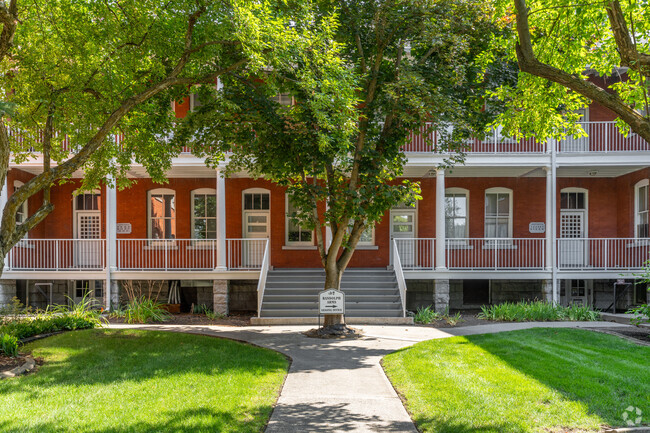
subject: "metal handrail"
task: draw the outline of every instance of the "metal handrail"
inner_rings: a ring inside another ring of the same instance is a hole
[[[392,243],[394,256],[393,265],[395,272],[401,299],[403,316],[401,317],[406,317],[406,291],[407,289],[404,276],[396,241],[394,238]]]
[[[268,273],[270,265],[270,251],[268,239],[267,238],[266,242],[263,259],[258,282],[257,292],[258,296],[257,305],[257,309],[258,317],[262,316],[261,315],[261,311],[263,299],[266,283]]]

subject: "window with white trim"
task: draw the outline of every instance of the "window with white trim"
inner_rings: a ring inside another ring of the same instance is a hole
[[[492,188],[485,191],[485,229],[484,233],[486,238],[510,238],[512,235],[512,191],[504,188]]]
[[[649,190],[649,179],[645,179],[635,184],[635,236],[638,238],[646,238],[650,237],[649,228],[649,202],[648,198]]]
[[[468,191],[460,188],[448,188],[445,194],[445,230],[447,239],[468,238]]]
[[[367,246],[375,244],[375,240],[374,225],[372,226],[367,226],[361,235],[357,244],[359,246]],[[348,232],[351,232],[355,221],[350,221],[348,229]]]
[[[285,106],[289,106],[293,105],[293,98],[291,94],[287,93],[280,93],[270,99],[275,102],[276,102],[281,105]]]
[[[28,216],[28,200],[25,200],[18,208],[16,212],[15,219],[16,224],[23,224],[27,220]],[[23,183],[19,181],[14,181],[13,186],[13,193],[15,193],[19,188],[23,186]],[[27,236],[25,234],[25,239]]]
[[[291,220],[296,215],[297,209],[293,204],[290,195],[286,194],[286,245],[313,245],[313,231],[302,228],[298,223]]]
[[[80,211],[94,211],[99,210],[101,201],[101,194],[98,192],[89,192],[87,193],[83,193],[76,195],[75,200],[75,210]]]
[[[193,208],[192,219],[192,237],[195,239],[208,240],[212,240],[216,239],[216,227],[217,209],[216,190],[212,189],[198,189],[192,191],[192,204]]]
[[[150,239],[176,239],[176,214],[175,191],[168,189],[155,189],[148,192],[148,215],[149,219],[148,230]]]

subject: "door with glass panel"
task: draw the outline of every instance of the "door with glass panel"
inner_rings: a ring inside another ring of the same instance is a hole
[[[80,241],[74,242],[74,263],[75,267],[84,268],[101,268],[103,255],[101,237],[100,195],[96,193],[86,193],[75,196],[75,238]],[[62,261],[66,261],[67,247],[59,253],[62,255]]]
[[[587,239],[585,239],[587,210],[586,207],[586,194],[583,192],[561,192],[561,199],[560,224],[560,242],[558,254],[560,266],[570,268],[579,268],[587,265]]]
[[[391,210],[391,239],[396,239],[397,249],[402,267],[407,268],[418,267],[417,259],[418,247],[416,239],[416,210],[412,208],[395,208]]]
[[[243,220],[244,238],[252,240],[250,241],[244,241],[242,248],[242,267],[256,268],[261,266],[263,259],[265,243],[260,240],[269,238],[270,202],[270,193],[245,193],[243,207]]]

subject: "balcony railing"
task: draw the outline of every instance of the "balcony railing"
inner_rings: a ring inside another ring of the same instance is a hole
[[[105,239],[23,239],[10,251],[7,257],[7,270],[20,271],[34,271],[38,270],[61,271],[86,271],[101,270],[105,268]]]
[[[177,271],[212,270],[218,268],[218,246],[216,240],[194,239],[118,239],[117,269],[127,271],[159,270],[164,271],[173,270]],[[255,270],[261,268],[267,239],[227,239],[225,252],[227,259],[226,264],[227,270]]]
[[[435,268],[435,239],[431,238],[394,238],[395,246],[393,253],[399,255],[402,270],[429,270]]]
[[[624,238],[602,238],[598,239],[578,238],[557,239],[557,267],[561,270],[627,270],[638,271],[643,269],[646,261],[650,259],[650,239]]]
[[[590,153],[650,151],[650,144],[634,133],[630,133],[627,137],[620,133],[614,121],[597,121],[595,122],[582,122],[578,123],[587,134],[587,137],[575,137],[571,136],[559,141],[556,150],[560,153]],[[471,139],[463,143],[465,152],[472,154],[543,154],[551,151],[548,143],[539,141],[533,138],[520,139],[504,136],[499,129],[494,129],[482,140]],[[437,131],[431,130],[429,125],[411,134],[409,143],[403,147],[405,152],[414,153],[432,153],[438,148],[439,136]]]
[[[456,238],[446,240],[446,259],[447,267],[451,270],[543,270],[545,266],[545,238]]]

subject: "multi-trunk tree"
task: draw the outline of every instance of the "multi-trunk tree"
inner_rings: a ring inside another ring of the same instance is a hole
[[[631,130],[650,142],[649,92],[650,66],[650,10],[646,2],[609,0],[582,3],[568,0],[498,0],[499,24],[513,28],[510,37],[496,38],[494,46],[510,51],[512,59],[517,61],[521,71],[516,86],[503,87],[498,94],[510,107],[501,120],[509,130],[535,135],[541,139],[549,137],[560,138],[567,134],[584,134],[575,123],[579,116],[576,111],[594,101],[609,109],[618,116],[618,124],[625,134]],[[589,78],[594,75],[607,78],[608,88],[603,89]]]
[[[41,155],[42,171],[11,194],[2,212],[0,235],[0,257],[4,257],[23,236],[51,213],[50,190],[56,183],[64,182],[80,169],[84,172],[83,189],[93,188],[106,179],[121,186],[127,185],[126,172],[132,163],[142,164],[154,180],[162,181],[174,155],[180,151],[170,143],[169,136],[174,120],[170,102],[186,94],[189,86],[202,83],[214,83],[218,76],[234,71],[246,63],[236,25],[238,18],[230,1],[177,0],[70,1],[66,0],[0,0],[0,93],[0,189],[5,184],[11,158],[18,163]],[[16,212],[27,199],[42,192],[43,204],[26,219],[17,223]],[[4,263],[0,259],[0,275]]]
[[[502,64],[488,71],[478,66],[477,60],[487,47],[490,36],[497,31],[489,5],[479,0],[419,1],[389,1],[325,1],[303,2],[300,8],[272,7],[270,3],[260,2],[259,7],[271,10],[281,31],[273,52],[265,52],[256,43],[244,47],[254,59],[246,68],[224,78],[221,90],[202,88],[204,105],[185,120],[176,136],[180,144],[189,142],[197,154],[207,156],[209,162],[216,164],[229,152],[229,171],[244,170],[287,187],[296,211],[291,217],[305,229],[314,231],[319,255],[326,274],[325,288],[339,288],[341,279],[360,239],[390,208],[402,203],[411,204],[419,198],[419,184],[401,178],[406,160],[402,149],[413,131],[438,131],[437,151],[451,150],[457,156],[462,154],[462,139],[482,132],[500,108],[498,103],[485,104],[485,93],[510,77]],[[250,35],[257,35],[262,23],[252,17],[245,24]],[[342,323],[340,315],[327,315],[325,325]],[[331,241],[326,243],[326,227],[331,231]]]

